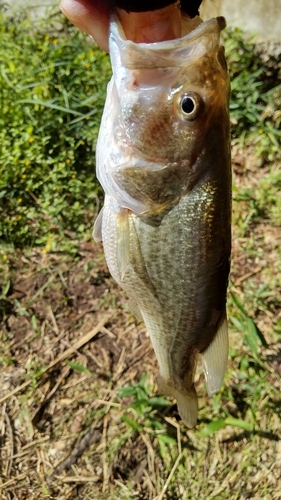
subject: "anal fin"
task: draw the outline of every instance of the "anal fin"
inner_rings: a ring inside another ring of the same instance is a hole
[[[228,334],[227,319],[225,318],[221,324],[212,343],[208,347],[205,351],[201,354],[204,373],[206,381],[207,390],[209,395],[210,396],[217,392],[220,388],[223,381],[227,366],[228,354]]]

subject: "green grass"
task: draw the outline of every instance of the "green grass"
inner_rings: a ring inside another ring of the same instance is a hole
[[[224,36],[224,41],[231,80],[231,98],[230,107],[232,127],[232,137],[242,141],[251,142],[255,145],[258,157],[263,155],[263,159],[272,161],[279,151],[281,134],[280,130],[281,116],[280,112],[281,96],[281,74],[276,61],[275,68],[270,70],[265,64],[263,59],[258,53],[252,39],[244,35],[242,31],[237,28],[232,30],[228,30]]]
[[[29,19],[21,14],[16,18],[0,12],[0,57],[1,61],[0,84],[0,142],[1,146],[0,169],[0,236],[3,241],[18,247],[38,245],[46,245],[47,249],[54,249],[58,243],[76,238],[89,238],[91,226],[103,196],[95,176],[95,148],[106,88],[111,72],[108,56],[67,23],[61,15],[55,15],[43,21],[41,25],[34,26]],[[273,161],[278,153],[280,142],[280,106],[281,98],[280,75],[275,78],[268,76],[268,71],[261,59],[253,51],[254,47],[251,41],[245,41],[241,31],[235,30],[226,34],[225,42],[232,83],[231,114],[233,139],[240,144],[252,144],[261,162]],[[280,175],[276,172],[276,182],[280,187]],[[279,206],[274,210],[278,219]]]
[[[106,86],[111,72],[108,56],[92,44],[88,43],[83,35],[65,24],[62,15],[45,21],[37,28],[33,28],[28,18],[23,20],[10,18],[0,13],[0,57],[1,61],[0,84],[0,139],[1,149],[0,172],[1,219],[0,230],[1,239],[18,246],[48,243],[51,247],[59,237],[72,237],[75,233],[80,239],[90,227],[98,208],[98,197],[102,194],[95,177],[95,146],[104,100]],[[58,31],[52,23],[58,20],[63,24]]]

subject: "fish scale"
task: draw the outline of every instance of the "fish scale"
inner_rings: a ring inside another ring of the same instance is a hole
[[[219,36],[225,23],[220,17],[203,23],[180,39],[154,44],[135,44],[125,38],[118,20],[113,19],[110,26],[110,52],[113,69],[113,79],[109,86],[97,147],[97,166],[98,176],[106,194],[104,208],[96,223],[94,232],[96,239],[102,240],[109,269],[113,277],[127,293],[139,309],[151,339],[159,365],[158,387],[160,391],[176,398],[180,415],[188,427],[195,426],[197,419],[197,396],[194,384],[194,377],[198,356],[202,356],[202,362],[209,394],[216,392],[221,385],[226,368],[228,348],[226,313],[226,297],[230,260],[231,175],[228,107],[229,89],[228,75]],[[163,83],[159,77],[159,65],[166,70]],[[187,113],[181,104],[184,98],[188,100]]]

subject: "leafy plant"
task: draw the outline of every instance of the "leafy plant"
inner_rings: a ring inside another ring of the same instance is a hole
[[[236,28],[232,30],[228,30],[224,41],[231,82],[231,91],[230,110],[232,125],[232,134],[233,138],[237,138],[241,137],[250,141],[256,146],[257,154],[262,155],[271,161],[276,155],[280,147],[280,140],[281,136],[280,125],[281,76],[280,71],[274,77],[270,77],[268,69],[263,59],[258,53],[253,39],[248,39],[241,29]]]
[[[68,26],[60,15],[52,19],[62,25],[60,29],[53,25],[51,20],[45,20],[40,28],[34,28],[28,18],[15,19],[0,12],[0,57],[1,61],[0,82],[0,142],[1,146],[0,175],[1,218],[0,237],[19,246],[25,244],[45,244],[52,233],[54,242],[60,236],[76,236],[81,238],[92,225],[98,206],[98,197],[102,192],[95,177],[95,146],[103,105],[106,85],[110,77],[110,65],[107,55],[88,41],[75,29]]]
[[[122,420],[135,431],[142,432],[146,429],[149,429],[154,432],[157,439],[162,458],[165,458],[166,452],[166,446],[172,444],[174,445],[176,442],[173,438],[167,435],[166,428],[157,416],[157,411],[163,410],[171,405],[163,396],[152,396],[152,387],[146,384],[148,375],[143,375],[139,383],[119,389],[119,399],[131,399],[130,403],[126,405],[127,410],[131,410],[133,413],[133,419],[126,414],[122,415]]]
[[[232,417],[225,417],[227,418],[214,420],[204,426],[200,431],[200,435],[203,437],[207,437],[213,434],[219,430],[229,425],[230,426],[241,429],[249,431],[253,431],[253,425],[243,420]]]
[[[148,376],[143,374],[139,383],[128,386],[120,389],[119,394],[120,399],[129,398],[132,400],[127,407],[133,409],[137,415],[146,418],[154,420],[153,415],[156,411],[164,408],[170,405],[170,404],[166,399],[161,396],[151,396],[152,388],[151,386],[146,384]]]
[[[235,317],[231,316],[231,320],[238,330],[244,333],[244,342],[249,348],[254,358],[258,358],[258,354],[259,346],[268,347],[268,345],[264,336],[257,326],[253,320],[248,314],[246,310],[241,303],[238,298],[234,293],[231,293],[232,300],[238,309],[239,313]]]

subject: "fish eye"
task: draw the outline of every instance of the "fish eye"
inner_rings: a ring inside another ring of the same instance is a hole
[[[180,101],[179,105],[182,116],[184,120],[192,120],[196,118],[202,105],[202,100],[200,96],[196,93],[194,92],[189,92],[182,95]]]

